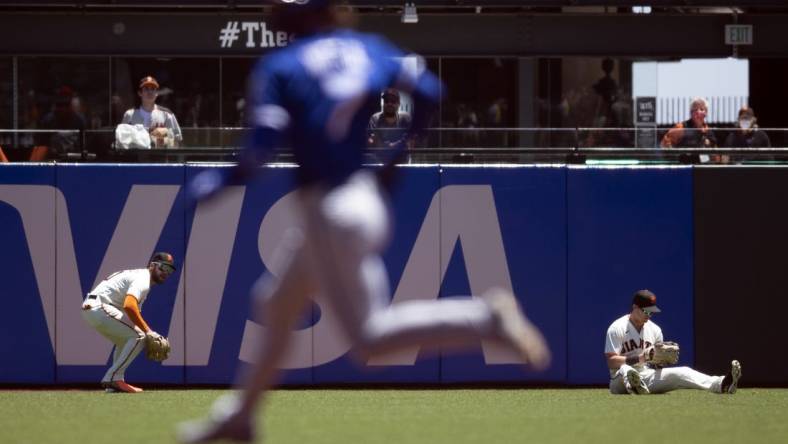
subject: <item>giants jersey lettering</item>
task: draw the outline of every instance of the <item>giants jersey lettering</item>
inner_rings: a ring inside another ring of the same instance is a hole
[[[646,322],[639,333],[629,319],[629,314],[626,314],[613,322],[608,329],[606,337],[605,348],[605,353],[616,353],[628,357],[641,355],[644,349],[663,339],[661,328],[652,321]],[[610,369],[610,376],[615,377],[615,371]]]
[[[146,268],[141,269],[125,270],[117,272],[107,277],[94,288],[89,294],[97,295],[100,302],[105,304],[109,304],[121,309],[123,308],[123,303],[127,295],[132,295],[138,300],[138,304],[141,309],[150,289],[150,271]]]

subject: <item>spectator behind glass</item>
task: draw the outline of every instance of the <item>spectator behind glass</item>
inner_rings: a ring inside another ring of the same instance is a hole
[[[713,133],[709,128],[705,121],[708,111],[708,103],[703,97],[695,97],[690,104],[690,111],[691,117],[686,121],[678,123],[666,133],[661,142],[662,148],[706,148],[717,147],[717,142]]]
[[[726,139],[725,146],[733,148],[763,148],[771,146],[769,136],[758,128],[757,121],[753,109],[745,105],[739,110],[737,125],[739,129],[730,133]]]
[[[70,86],[62,86],[56,92],[54,106],[41,120],[38,127],[45,130],[78,130],[79,132],[68,131],[53,133],[42,133],[36,136],[36,142],[30,157],[30,161],[41,161],[71,152],[75,153],[81,151],[82,132],[86,126],[84,118],[74,110],[72,103],[76,95]]]
[[[473,147],[479,145],[479,132],[474,129],[479,127],[479,120],[476,112],[464,103],[459,103],[457,106],[457,114],[456,127],[461,129],[459,132],[459,141],[458,146],[463,147]]]
[[[369,133],[368,142],[369,146],[388,148],[392,147],[406,136],[407,132],[411,125],[411,116],[406,112],[399,112],[400,102],[400,94],[396,89],[388,88],[382,92],[381,97],[383,101],[383,110],[372,115],[369,121],[368,128]]]
[[[507,98],[499,97],[493,101],[486,111],[486,120],[488,127],[495,128],[504,128],[508,122],[508,113],[509,107]],[[508,146],[509,135],[508,131],[488,131],[487,146],[494,147],[503,147]]]
[[[142,124],[151,134],[151,139],[154,143],[156,148],[169,148],[179,146],[182,141],[182,133],[176,117],[172,111],[155,103],[158,96],[159,85],[155,78],[147,76],[140,80],[138,91],[141,101],[140,107],[127,110],[123,116],[122,123],[131,125]]]
[[[726,137],[725,146],[731,148],[765,148],[772,147],[767,133],[759,129],[753,109],[745,105],[739,111],[737,123],[738,130],[733,131]],[[736,160],[740,162],[748,160],[755,160],[766,161],[775,160],[770,156],[762,156],[760,152],[757,156],[737,156]]]

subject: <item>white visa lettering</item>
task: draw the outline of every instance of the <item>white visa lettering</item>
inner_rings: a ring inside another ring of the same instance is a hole
[[[489,185],[456,185],[442,188],[434,195],[392,300],[392,304],[413,300],[437,299],[448,267],[448,262],[457,242],[461,242],[471,290],[477,295],[494,286],[511,290],[512,286],[492,190]],[[286,369],[308,368],[330,362],[346,354],[351,347],[341,328],[338,317],[319,295],[315,302],[321,307],[321,319],[309,328],[293,331],[289,353],[280,367]],[[261,224],[259,239],[261,258],[268,269],[275,263],[273,259],[276,244],[297,221],[292,215],[292,207],[298,204],[291,192],[271,207]],[[238,359],[248,362],[252,361],[266,328],[252,321],[247,321]],[[367,366],[414,365],[420,348],[419,346],[369,359]],[[485,361],[489,364],[509,364],[522,362],[516,355],[496,344],[484,341],[482,345]]]
[[[61,190],[49,185],[0,185],[0,199],[15,207],[19,212],[25,232],[47,325],[58,365],[105,365],[113,345],[99,335],[85,323],[80,314],[80,305],[89,289],[81,288],[67,204]],[[180,187],[176,185],[134,185],[131,189],[93,284],[97,285],[104,277],[117,270],[129,268],[129,264],[146,264],[156,245]]]

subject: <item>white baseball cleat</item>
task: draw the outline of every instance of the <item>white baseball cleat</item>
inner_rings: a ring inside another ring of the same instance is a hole
[[[741,366],[738,360],[733,360],[731,363],[731,370],[724,378],[721,385],[721,393],[736,394],[738,382],[741,376]]]
[[[649,394],[650,391],[641,377],[639,373],[636,369],[629,369],[626,374],[627,384],[627,391],[631,394],[638,394],[636,395]]]
[[[521,312],[517,300],[509,291],[499,288],[494,288],[485,292],[482,298],[491,309],[496,325],[497,334],[520,354],[524,361],[537,371],[543,371],[550,365],[551,355],[548,345],[539,329]]]
[[[233,395],[225,395],[214,401],[209,418],[185,422],[178,425],[176,432],[178,441],[185,444],[206,443],[216,441],[251,442],[255,441],[255,433],[251,419],[237,415],[237,398]]]

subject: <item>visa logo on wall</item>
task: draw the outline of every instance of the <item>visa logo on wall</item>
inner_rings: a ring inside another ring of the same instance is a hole
[[[152,251],[167,249],[174,252],[180,269],[173,277],[175,295],[162,296],[163,288],[153,287],[150,298],[171,298],[168,333],[174,352],[164,366],[208,366],[217,347],[237,348],[237,360],[250,361],[264,327],[246,318],[243,326],[223,324],[220,312],[231,309],[249,314],[249,285],[266,269],[276,273],[275,248],[287,229],[300,223],[293,210],[296,204],[288,169],[270,169],[263,180],[247,187],[234,187],[220,199],[187,212],[183,202],[182,186],[200,167],[148,166],[58,166],[52,184],[34,183],[8,184],[9,180],[0,180],[0,202],[12,207],[22,228],[57,366],[104,366],[113,346],[84,323],[79,308],[83,296],[104,277],[120,269],[144,267]],[[561,224],[527,219],[528,203],[508,202],[503,206],[518,209],[510,213],[510,240],[535,239],[523,245],[506,245],[500,217],[508,213],[497,207],[502,200],[489,180],[490,170],[474,173],[469,170],[458,170],[456,180],[438,167],[403,171],[403,188],[394,197],[394,211],[398,216],[394,238],[387,257],[396,257],[397,268],[389,271],[394,279],[392,304],[414,299],[433,299],[456,288],[460,294],[480,294],[494,285],[514,289],[510,264],[517,265],[520,281],[543,282],[552,278],[539,269],[557,268],[562,278],[563,249],[552,250],[549,245],[566,234]],[[341,332],[337,316],[319,294],[314,298],[321,315],[310,325],[294,332],[291,351],[282,367],[291,369],[308,368],[332,362],[347,354],[351,347]],[[419,347],[367,361],[368,366],[411,366],[417,361]],[[492,344],[482,344],[481,352],[487,365],[518,363],[517,358]],[[535,301],[536,305],[554,303],[556,316],[563,320],[564,299]],[[555,232],[530,233],[529,224],[554,225]],[[509,187],[500,192],[523,198],[522,189]],[[565,209],[557,208],[555,220],[563,220]],[[459,261],[460,266],[453,272],[450,265]],[[157,314],[143,311],[146,318]],[[520,267],[531,262],[535,267]]]

